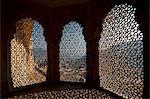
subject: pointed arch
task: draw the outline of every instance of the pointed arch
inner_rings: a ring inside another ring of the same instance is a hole
[[[18,87],[35,84],[36,83],[40,83],[46,81],[46,75],[45,77],[47,70],[47,44],[43,35],[44,30],[41,24],[35,20],[34,20],[31,18],[25,18],[18,21],[17,20],[16,27],[16,33],[14,33],[14,38],[10,41],[11,45],[10,49],[11,53],[11,75],[13,86],[14,87]]]
[[[136,8],[133,8],[132,5],[122,4],[118,5],[117,5],[113,8],[111,10],[104,19],[102,26],[102,30],[101,37],[99,41],[99,67],[100,83],[100,87],[102,87],[119,95],[124,97],[125,98],[137,98],[135,97],[141,98],[143,93],[143,78],[144,74],[143,69],[143,34],[139,29],[139,25],[135,20],[135,14]]]
[[[84,35],[82,34],[83,32],[83,28],[80,24],[75,21],[71,21],[68,23],[63,27],[61,40],[59,46],[59,63],[60,79],[61,81],[78,82],[86,82],[86,78],[85,80],[86,74],[86,43],[84,39]]]

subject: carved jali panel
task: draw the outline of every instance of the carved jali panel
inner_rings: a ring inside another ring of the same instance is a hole
[[[87,80],[85,79],[86,73],[86,43],[84,39],[83,31],[83,27],[78,23],[74,21],[71,21],[63,27],[61,41],[59,45],[60,49],[59,50],[59,62],[60,80],[64,81],[77,82],[84,82]]]
[[[13,87],[18,87],[22,86],[31,85],[36,83],[40,83],[46,80],[46,77],[45,77],[47,69],[47,44],[43,35],[43,33],[44,31],[42,26],[36,21],[30,18],[24,18],[26,19],[22,19],[16,23],[16,33],[14,33],[14,37],[11,41],[11,45],[10,49],[11,53],[11,75],[12,79]]]
[[[142,96],[143,90],[143,78],[144,74],[143,69],[143,34],[139,29],[139,25],[135,20],[135,14],[136,8],[133,8],[133,6],[125,4],[120,4],[122,5],[117,5],[113,8],[111,10],[104,19],[103,21],[102,28],[101,37],[99,41],[99,69],[100,83],[100,87],[101,87],[126,98],[139,98]]]

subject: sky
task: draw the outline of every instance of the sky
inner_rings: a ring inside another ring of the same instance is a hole
[[[46,50],[47,48],[47,43],[46,43],[44,35],[43,36],[44,30],[41,24],[40,24],[36,21],[34,19],[33,26],[32,38],[33,44],[33,48],[41,48]]]

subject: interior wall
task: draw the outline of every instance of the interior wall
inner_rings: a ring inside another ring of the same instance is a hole
[[[149,53],[148,49],[149,51],[149,28],[148,30],[149,25],[148,20],[149,20],[148,15],[149,17],[148,13],[149,9],[148,11],[148,6],[149,4],[147,0],[145,1],[131,0],[133,1],[129,0],[121,0],[123,1],[117,0],[112,0],[108,1],[110,0],[103,1],[103,3],[97,0],[95,0],[93,3],[92,8],[94,9],[92,10],[95,14],[93,15],[96,17],[94,17],[92,22],[96,22],[94,24],[95,26],[93,27],[98,27],[98,29],[94,29],[100,32],[98,33],[101,33],[102,29],[102,22],[105,17],[106,17],[106,15],[111,9],[112,8],[116,5],[123,4],[128,3],[126,4],[132,5],[137,9],[136,12],[135,19],[139,25],[139,28],[142,32],[144,36],[143,39],[144,45],[143,49],[144,48],[143,54],[144,58],[144,89],[143,96],[141,96],[145,98],[149,97],[149,83],[148,85],[149,81]],[[98,36],[94,36],[98,39],[97,40],[101,39],[100,34],[95,34]],[[98,44],[99,43],[95,44],[98,45]],[[94,41],[97,42],[98,42],[98,41]],[[96,52],[98,52],[97,50]],[[96,57],[98,57],[97,55]],[[97,64],[98,66],[98,63]]]
[[[13,40],[13,35],[16,31],[15,26],[16,22],[22,18],[25,18],[30,17],[38,21],[44,28],[44,35],[46,39],[47,43],[48,41],[48,31],[49,31],[48,27],[50,27],[49,25],[48,16],[49,18],[51,14],[48,14],[47,11],[48,9],[45,7],[37,5],[32,4],[27,5],[24,3],[20,3],[22,4],[15,2],[7,1],[3,1],[2,4],[2,35],[0,36],[4,37],[1,39],[1,45],[2,57],[3,57],[1,61],[2,61],[1,66],[1,70],[4,72],[1,72],[1,85],[2,93],[1,91],[2,97],[6,97],[7,96],[11,93],[17,91],[22,91],[26,89],[26,87],[15,88],[15,90],[12,86],[11,76],[11,72],[10,67],[11,67],[10,62],[10,42],[12,38]],[[32,85],[27,87],[29,90],[29,88],[36,88],[38,85],[38,83],[36,87],[35,85],[32,87]],[[49,77],[48,75],[47,78]]]
[[[10,61],[10,42],[12,38],[13,40],[13,35],[15,32],[15,26],[16,22],[22,18],[30,17],[40,22],[44,28],[44,33],[48,46],[48,69],[47,80],[46,85],[51,85],[55,84],[60,81],[59,80],[59,45],[60,39],[62,35],[62,27],[67,23],[72,20],[76,21],[82,24],[84,28],[84,33],[85,39],[87,43],[87,62],[88,66],[87,71],[87,83],[89,83],[89,85],[93,85],[93,82],[97,82],[94,76],[94,69],[93,69],[95,65],[90,65],[94,63],[93,62],[92,60],[94,56],[93,55],[93,49],[92,45],[93,39],[91,29],[92,24],[90,22],[90,9],[88,4],[80,4],[72,6],[61,7],[55,8],[48,8],[44,6],[35,4],[28,4],[25,2],[18,2],[5,1],[2,5],[2,14],[3,12],[2,21],[3,19],[2,24],[3,24],[2,29],[2,49],[2,63],[1,68],[3,72],[1,72],[2,81],[0,82],[2,83],[1,87],[2,91],[2,95],[3,97],[7,96],[12,93],[14,93],[18,91],[24,91],[27,89],[35,88],[37,86],[35,85],[27,86],[14,89],[12,86],[11,78]]]
[[[1,63],[1,43],[0,45],[0,65]],[[0,34],[1,32],[1,15],[0,17]],[[1,85],[1,72],[0,74],[0,87]],[[0,90],[0,98],[1,96],[1,88]],[[1,13],[1,7],[0,8],[0,15]],[[0,36],[0,42],[1,40],[1,34]],[[1,65],[0,67],[0,73],[1,71]],[[1,6],[1,1],[0,0],[0,4]]]
[[[31,17],[36,19],[41,23],[44,28],[45,32],[44,33],[48,46],[48,70],[47,83],[48,85],[52,85],[58,82],[59,82],[59,44],[62,34],[61,34],[63,26],[67,23],[72,20],[74,20],[82,24],[84,28],[84,33],[85,40],[87,44],[87,79],[86,77],[87,83],[85,83],[89,86],[96,85],[94,86],[99,87],[99,72],[98,65],[99,67],[98,58],[98,42],[100,38],[100,33],[102,30],[102,23],[103,19],[113,6],[118,3],[118,4],[123,2],[119,1],[115,2],[114,1],[108,0],[103,0],[103,2],[102,2],[98,0],[94,0],[89,3],[73,5],[71,6],[67,6],[54,8],[44,7],[46,6],[31,3],[29,4],[25,2],[17,2],[5,1],[3,0],[2,5],[2,18],[1,51],[1,58],[2,56],[1,63],[1,76],[1,93],[3,97],[8,96],[10,92],[12,92],[13,90],[10,91],[10,87],[12,86],[10,76],[10,64],[8,60],[10,61],[10,51],[8,50],[10,46],[10,43],[9,43],[13,36],[12,36],[15,31],[15,23],[22,18],[27,17]],[[145,35],[144,38],[145,36],[144,43],[145,41],[144,50],[144,59],[145,81],[144,96],[142,97],[148,97],[149,93],[148,94],[149,76],[149,55],[146,53],[149,53],[149,47],[148,49],[149,43],[149,33],[148,31],[149,27],[148,14],[148,3],[147,1],[145,2],[138,2],[135,4],[137,8],[139,13],[138,14],[137,20],[141,27],[140,27]],[[35,88],[38,86],[29,86],[28,88]],[[27,87],[23,87],[25,88],[19,88],[18,90],[26,89]],[[146,7],[142,7],[146,5],[145,4],[147,5]]]
[[[55,73],[52,75],[57,74],[55,78],[58,78],[59,80],[59,45],[62,34],[62,30],[64,25],[71,21],[76,21],[80,23],[83,27],[83,34],[85,38],[85,40],[87,44],[87,81],[88,83],[88,78],[93,78],[88,76],[91,76],[92,74],[91,75],[89,71],[90,69],[88,68],[93,67],[89,64],[91,64],[91,60],[89,59],[92,57],[88,56],[92,54],[89,54],[91,50],[89,46],[90,46],[89,42],[90,32],[89,33],[90,28],[88,27],[89,23],[88,24],[89,20],[89,16],[90,18],[89,13],[88,4],[84,4],[80,5],[82,4],[79,5],[63,7],[54,8],[53,11],[54,11],[53,16],[54,23],[53,26],[53,41],[55,41],[56,42],[53,47],[56,47],[52,50],[55,50],[54,55],[55,53],[53,60],[54,64],[56,64],[55,68]]]

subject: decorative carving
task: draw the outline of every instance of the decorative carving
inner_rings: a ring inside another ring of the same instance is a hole
[[[81,25],[74,21],[71,21],[63,27],[61,41],[59,45],[60,47],[59,52],[59,58],[60,76],[60,80],[64,81],[79,82],[85,82],[86,70],[86,43],[84,39],[84,35],[82,34],[83,30],[83,26],[82,28]]]
[[[102,27],[103,31],[102,29],[101,37],[99,41],[99,67],[100,83],[100,87],[101,87],[126,98],[137,98],[135,97],[141,98],[143,91],[143,62],[143,34],[139,29],[139,25],[135,20],[135,12],[136,8],[134,8],[130,5],[124,4],[120,4],[122,5],[116,5],[107,15],[103,22]]]
[[[46,77],[40,73],[39,72],[38,70],[40,70],[39,66],[40,64],[36,61],[37,57],[34,55],[38,54],[34,52],[36,48],[37,49],[38,48],[44,49],[45,52],[47,49],[47,45],[45,41],[44,42],[43,30],[42,26],[37,22],[36,21],[31,19],[32,18],[24,18],[26,19],[22,19],[16,23],[16,32],[14,35],[14,39],[11,40],[11,49],[10,47],[11,55],[11,75],[14,88],[15,87],[17,87],[29,85],[42,82],[46,80]],[[41,56],[41,53],[43,54],[42,52],[38,52],[38,53]],[[40,44],[44,44],[44,45],[40,46],[38,45]],[[40,40],[41,43],[40,43],[36,40]],[[47,65],[47,63],[46,62],[45,66],[46,64],[45,69]],[[42,59],[45,57],[40,57]],[[39,51],[43,51],[41,50],[36,50]],[[48,54],[46,53],[45,53],[46,56]],[[42,46],[43,46],[45,47],[43,48]]]

